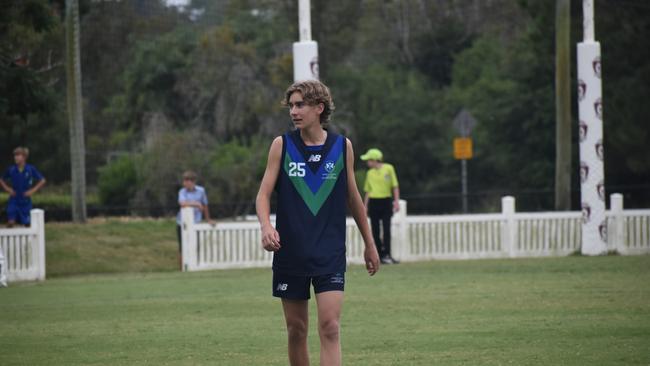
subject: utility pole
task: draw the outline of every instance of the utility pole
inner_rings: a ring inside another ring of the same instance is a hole
[[[79,35],[80,29],[78,0],[66,0],[66,15],[65,19],[66,31],[66,77],[67,99],[67,112],[69,124],[70,140],[71,174],[72,211],[73,221],[83,223],[87,218],[85,196],[86,185],[85,176],[85,158],[84,127],[82,107],[81,82],[80,49]]]
[[[312,40],[311,27],[310,0],[298,0],[299,10],[299,42],[293,42],[293,49],[294,81],[315,80],[319,80],[318,49],[317,42]]]
[[[583,42],[579,43],[577,47],[578,89],[579,111],[580,167],[582,220],[582,242],[581,251],[583,255],[599,255],[607,252],[607,221],[605,215],[604,157],[603,136],[603,118],[601,72],[601,55],[599,42],[595,41],[594,32],[594,0],[583,0],[584,26]]]
[[[565,211],[570,210],[571,206],[571,121],[570,67],[570,0],[556,0],[555,39],[556,43],[555,92],[556,116],[556,153],[555,176],[555,209]]]

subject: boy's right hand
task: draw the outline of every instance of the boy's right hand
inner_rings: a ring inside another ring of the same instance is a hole
[[[13,189],[9,189],[9,192],[8,192],[11,197],[14,197],[16,194],[14,190]]]
[[[262,245],[265,250],[274,252],[277,251],[281,248],[280,244],[280,240],[279,233],[271,226],[262,227]]]

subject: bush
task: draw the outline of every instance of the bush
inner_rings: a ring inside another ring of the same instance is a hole
[[[127,206],[135,194],[137,186],[137,181],[136,164],[133,158],[129,156],[123,156],[118,159],[113,161],[99,169],[98,188],[99,200],[103,205],[122,206]]]

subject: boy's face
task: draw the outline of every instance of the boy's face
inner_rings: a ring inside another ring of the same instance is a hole
[[[324,108],[322,104],[315,105],[315,106],[307,104],[303,99],[301,92],[294,92],[290,97],[288,103],[290,115],[295,127],[299,129],[308,128],[315,124],[320,124],[320,115],[323,111]]]
[[[376,168],[378,166],[378,162],[377,160],[373,160],[371,159],[366,161],[368,167],[371,168]]]
[[[24,154],[20,153],[16,153],[15,155],[14,153],[14,160],[16,165],[24,165],[26,161],[26,158]]]
[[[184,178],[183,181],[183,186],[188,190],[194,190],[195,186],[195,181],[191,179],[187,178]]]

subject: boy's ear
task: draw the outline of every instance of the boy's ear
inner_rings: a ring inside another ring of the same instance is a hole
[[[324,103],[319,103],[318,106],[318,113],[321,114],[324,110]]]

